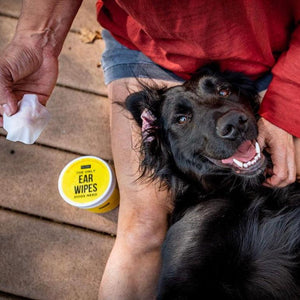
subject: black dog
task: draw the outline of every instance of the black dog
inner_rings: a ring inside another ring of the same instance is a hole
[[[141,148],[144,158],[141,164],[144,171],[143,175],[152,178],[160,178],[171,191],[174,198],[174,209],[169,230],[162,249],[162,267],[158,287],[158,299],[262,299],[300,299],[300,185],[296,183],[282,189],[271,189],[262,185],[267,159],[262,153],[256,141],[257,135],[257,124],[258,96],[253,82],[243,75],[231,72],[221,72],[215,67],[208,67],[201,70],[190,80],[181,85],[170,88],[147,88],[129,96],[126,102],[126,106],[142,129],[143,139]]]

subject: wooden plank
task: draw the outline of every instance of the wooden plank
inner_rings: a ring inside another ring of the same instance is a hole
[[[100,25],[97,21],[96,10],[96,0],[83,0],[83,2],[74,21],[72,25],[72,30],[76,30],[79,31],[83,28],[86,28],[92,31],[95,31],[100,29]]]
[[[59,58],[60,69],[58,81],[59,84],[66,85],[75,88],[105,95],[107,95],[107,90],[104,84],[103,73],[100,65],[101,55],[104,49],[104,40],[97,40],[92,44],[85,44],[80,39],[80,35],[70,32],[67,37],[60,55]]]
[[[0,13],[6,15],[11,16],[17,18],[19,17],[21,8],[22,6],[22,0],[0,0]]]
[[[44,144],[63,149],[88,155],[95,155],[107,160],[112,160],[109,118],[110,106],[110,102],[107,98],[59,87],[56,87],[51,97],[48,102],[47,107],[51,115],[51,119],[47,127],[40,137],[38,141]]]
[[[12,38],[14,34],[17,22],[16,20],[6,17],[0,16],[0,51],[7,45]]]
[[[61,171],[66,164],[78,156],[66,152],[37,145],[25,145],[8,141],[0,136],[1,183],[0,206],[2,207],[62,222],[110,234],[116,234],[117,213],[117,209],[105,214],[96,214],[71,206],[64,201],[59,194],[57,186],[58,178]]]
[[[113,238],[92,232],[74,228],[69,226],[65,226],[31,217],[6,211],[0,210],[0,290],[9,293],[35,299],[88,299],[90,300],[97,299],[98,290],[105,264],[114,242]]]

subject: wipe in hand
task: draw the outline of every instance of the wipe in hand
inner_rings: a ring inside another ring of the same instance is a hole
[[[37,95],[31,94],[26,94],[23,98],[18,104],[19,108],[17,113],[9,117],[5,113],[3,116],[3,127],[7,132],[7,139],[11,141],[18,141],[22,142],[26,144],[33,144],[37,139],[40,135],[43,130],[46,126],[50,119],[50,115],[47,109],[43,105],[39,103]]]

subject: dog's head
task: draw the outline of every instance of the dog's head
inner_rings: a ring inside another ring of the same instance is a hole
[[[144,154],[143,166],[153,171],[153,175],[166,179],[171,174],[183,174],[189,178],[199,179],[203,174],[232,173],[247,177],[254,177],[262,173],[265,168],[265,160],[256,141],[258,133],[257,126],[258,96],[254,83],[242,74],[230,72],[220,72],[217,68],[207,67],[202,69],[184,84],[169,88],[152,88],[146,87],[141,91],[130,95],[126,101],[126,106],[142,129],[143,140],[142,147]]]

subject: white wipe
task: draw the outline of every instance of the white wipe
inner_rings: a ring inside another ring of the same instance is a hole
[[[50,115],[47,109],[43,105],[39,103],[37,95],[31,94],[26,94],[21,101],[18,102],[19,107],[18,112],[10,117],[5,114],[3,116],[3,127],[7,132],[7,139],[14,142],[18,141],[22,142],[26,144],[33,144],[37,139],[48,123],[50,119]]]

